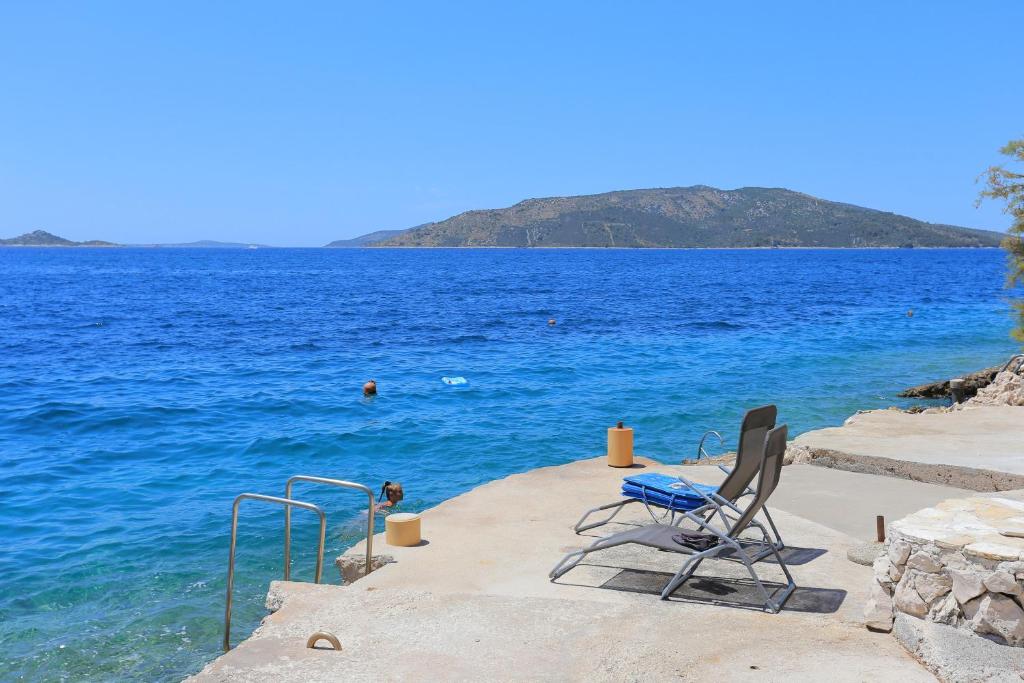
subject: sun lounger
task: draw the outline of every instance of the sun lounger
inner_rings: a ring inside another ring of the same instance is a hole
[[[767,612],[778,613],[796,587],[788,568],[765,527],[755,520],[778,484],[786,445],[787,427],[783,425],[768,432],[763,453],[756,471],[757,489],[743,509],[715,492],[707,496],[713,514],[706,518],[689,511],[681,511],[682,516],[696,525],[697,531],[687,530],[675,525],[655,523],[628,530],[597,540],[586,548],[566,555],[548,574],[553,582],[593,552],[630,543],[690,555],[661,591],[661,599],[668,599],[676,589],[692,576],[703,560],[711,558],[738,560],[744,564],[763,599]],[[756,572],[754,564],[770,553],[786,577],[787,583],[777,596],[770,593]],[[741,539],[743,533],[751,529],[759,532],[760,540]]]
[[[750,486],[758,471],[764,451],[766,434],[776,425],[777,409],[773,404],[748,410],[742,421],[736,459],[733,468],[719,467],[728,475],[719,487],[685,482],[684,478],[655,473],[625,476],[621,494],[624,499],[588,510],[573,528],[578,533],[607,524],[627,505],[634,503],[644,503],[654,522],[676,523],[678,513],[689,512],[708,514],[712,512],[705,494],[713,492],[731,503],[754,493]],[[774,536],[773,545],[781,551],[785,546],[768,511],[765,507],[763,513]],[[592,514],[612,509],[611,514],[597,522],[585,523]],[[698,458],[703,452],[703,444],[698,449]],[[652,507],[663,511],[660,515],[655,513]]]

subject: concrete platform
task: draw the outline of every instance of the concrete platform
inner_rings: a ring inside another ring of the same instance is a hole
[[[972,406],[954,412],[912,414],[894,410],[880,410],[856,414],[840,427],[811,431],[796,437],[794,445],[808,448],[814,463],[838,468],[887,475],[981,491],[998,491],[1024,488],[1024,406]]]
[[[866,631],[861,613],[871,582],[871,569],[846,561],[846,549],[874,535],[874,514],[887,513],[895,517],[964,492],[902,480],[800,465],[786,466],[772,512],[790,549],[791,569],[799,587],[781,615],[758,612],[738,563],[705,562],[697,578],[667,602],[657,599],[661,586],[682,561],[679,555],[628,546],[597,553],[553,584],[546,574],[562,555],[601,536],[650,519],[641,504],[628,507],[621,522],[577,535],[570,528],[584,509],[613,500],[623,471],[606,467],[600,458],[534,471],[489,483],[423,513],[424,545],[411,548],[388,547],[378,535],[374,548],[398,560],[348,587],[277,584],[284,604],[246,641],[205,668],[196,681],[445,680],[660,680],[664,679],[777,680],[934,680],[891,636]],[[335,633],[343,644],[342,652],[304,649],[306,637],[320,628]],[[686,467],[687,476],[711,483],[721,478],[716,467]],[[763,580],[780,581],[782,572],[771,563],[758,564]],[[644,463],[661,471],[684,469]]]

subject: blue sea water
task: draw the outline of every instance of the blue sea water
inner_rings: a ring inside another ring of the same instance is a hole
[[[774,401],[794,433],[840,423],[855,410],[901,404],[894,395],[905,386],[996,363],[1015,351],[1003,295],[1004,257],[998,250],[756,251],[570,250],[352,250],[0,249],[0,668],[4,678],[35,680],[179,680],[219,653],[231,502],[243,490],[281,495],[286,477],[300,473],[357,480],[375,486],[389,478],[405,484],[405,510],[421,510],[497,477],[602,453],[605,428],[620,419],[635,427],[637,451],[667,461],[693,455],[699,433],[714,426],[732,435],[745,408]],[[235,643],[258,624],[267,583],[281,575],[281,510],[243,507],[236,582]],[[361,498],[350,493],[304,487],[296,493],[326,506],[331,558],[359,538]],[[315,552],[315,522],[297,511],[293,577],[310,580]],[[372,377],[380,395],[364,399],[360,387]],[[464,386],[445,386],[442,376],[467,377]],[[324,577],[338,582],[330,563]]]

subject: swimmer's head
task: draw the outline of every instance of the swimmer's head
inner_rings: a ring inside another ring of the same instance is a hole
[[[398,482],[385,481],[382,487],[378,500],[382,498],[386,497],[389,503],[395,505],[404,498],[404,492],[401,484]]]
[[[385,486],[385,494],[387,498],[391,503],[396,504],[404,499],[404,492],[401,484],[396,481]]]

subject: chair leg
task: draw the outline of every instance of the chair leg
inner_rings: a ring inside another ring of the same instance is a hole
[[[787,580],[787,585],[780,597],[776,601],[777,611],[781,611],[784,605],[796,588],[795,582],[778,549],[773,548],[775,557],[778,564],[781,568]]]
[[[560,577],[573,568],[587,555],[592,552],[628,543],[632,541],[617,539],[615,535],[598,539],[595,542],[583,549],[569,553],[562,558],[549,573],[549,577],[552,581]]]
[[[764,542],[767,547],[767,552],[763,551],[752,558],[741,552],[739,557],[746,567],[752,579],[764,598],[766,610],[774,614],[779,613],[796,587],[794,580],[778,549],[774,545],[767,531],[763,526],[755,523],[762,533],[764,538]],[[786,587],[778,598],[774,601],[757,574],[753,564],[768,554],[773,554],[787,581]]]
[[[705,557],[692,556],[686,560],[680,569],[664,587],[661,593],[661,599],[666,600],[684,583],[690,578],[702,562]]]
[[[774,614],[778,612],[780,608],[772,599],[766,588],[761,581],[753,566],[753,563],[747,558],[745,554],[741,554],[741,560],[746,567],[751,577],[761,594],[764,601],[766,610]]]
[[[722,537],[718,545],[690,556],[673,577],[665,586],[661,593],[661,598],[666,599],[686,581],[692,576],[704,559],[719,555],[724,549],[731,549],[737,552],[742,552],[742,548],[736,541]]]
[[[752,556],[748,556],[744,554],[751,562],[757,562],[767,557],[777,550],[764,526],[756,520],[752,520],[749,526],[756,529],[762,533],[762,540],[758,542],[761,548],[757,553]]]
[[[771,540],[772,546],[777,550],[781,550],[786,547],[776,526],[766,506],[762,507],[762,511],[771,529],[773,536],[773,540]]]
[[[587,511],[574,526],[574,531],[578,534],[584,531],[604,525],[612,521],[622,508],[628,504],[638,502],[635,498],[624,500],[594,508]],[[584,525],[585,520],[592,514],[609,509],[614,509],[611,515],[603,520]]]

